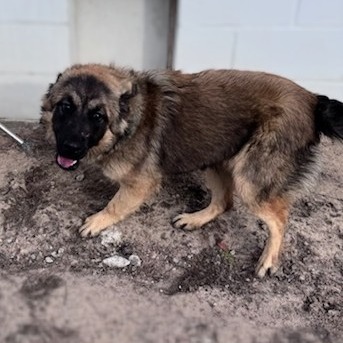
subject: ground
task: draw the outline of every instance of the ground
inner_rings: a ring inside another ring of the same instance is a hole
[[[162,191],[135,214],[98,237],[85,239],[77,232],[85,217],[104,207],[117,188],[102,176],[101,171],[83,164],[75,172],[66,172],[57,167],[54,161],[54,150],[44,140],[41,130],[37,124],[8,124],[11,128],[30,143],[31,149],[25,152],[5,134],[0,135],[0,343],[74,342],[121,343],[131,342],[228,343],[303,343],[343,342],[343,298],[342,294],[343,276],[343,146],[324,139],[320,147],[322,159],[322,172],[317,187],[295,204],[289,221],[281,267],[275,276],[260,280],[254,277],[254,269],[266,238],[265,225],[250,215],[236,198],[234,208],[200,230],[189,232],[173,229],[170,219],[181,212],[199,209],[208,204],[209,198],[198,174],[178,176],[166,181]],[[139,256],[141,264],[118,268],[106,266],[103,260],[116,254],[126,258],[133,254]]]

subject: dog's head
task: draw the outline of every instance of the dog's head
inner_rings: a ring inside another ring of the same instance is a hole
[[[51,85],[43,98],[42,113],[42,122],[46,125],[47,134],[55,138],[57,154],[56,160],[59,166],[68,170],[75,169],[78,165],[79,160],[89,154],[101,154],[112,148],[120,138],[128,134],[138,120],[137,115],[130,115],[130,107],[138,103],[137,86],[133,72],[100,65],[76,65],[59,74],[55,83]]]

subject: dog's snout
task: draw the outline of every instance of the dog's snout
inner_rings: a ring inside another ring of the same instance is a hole
[[[83,144],[81,142],[75,141],[65,141],[63,144],[63,148],[67,151],[74,153],[78,153],[82,151],[83,149]]]

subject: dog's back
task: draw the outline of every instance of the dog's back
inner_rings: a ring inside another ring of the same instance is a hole
[[[233,157],[245,146],[255,141],[254,145],[264,144],[260,148],[277,149],[278,144],[287,149],[284,153],[288,154],[313,143],[318,138],[314,129],[314,111],[317,101],[316,96],[287,79],[264,73],[235,71],[235,70],[204,71],[197,74],[183,74],[177,73],[169,75],[169,86],[163,89],[168,95],[165,99],[165,109],[163,113],[165,117],[161,153],[161,162],[166,172],[178,172],[189,171],[210,166]],[[263,140],[257,143],[259,137]]]

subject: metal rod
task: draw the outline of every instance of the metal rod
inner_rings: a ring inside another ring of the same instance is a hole
[[[15,134],[12,132],[6,127],[2,124],[0,122],[0,129],[2,130],[10,136],[15,140],[21,145],[25,144],[24,143],[24,140],[23,140]]]

